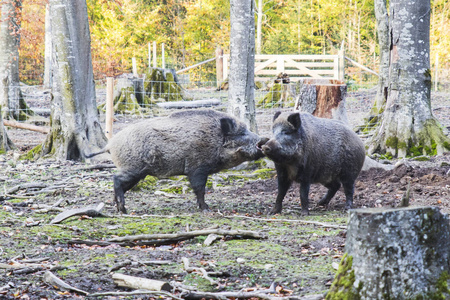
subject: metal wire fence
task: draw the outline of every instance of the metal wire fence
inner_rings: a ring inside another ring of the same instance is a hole
[[[139,83],[130,75],[124,75],[124,81],[129,83],[125,86],[116,85],[115,94],[115,122],[113,128],[115,133],[130,123],[145,118],[167,115],[175,110],[185,108],[203,108],[207,107],[219,110],[226,111],[228,103],[228,90],[218,88],[216,82],[210,81],[206,82],[190,81],[188,77],[180,76],[175,87],[166,82],[156,81],[147,81],[141,78]],[[278,110],[292,110],[296,99],[295,82],[284,85],[282,89],[273,89],[273,83],[269,82],[255,89],[255,101],[257,109],[257,119],[259,134],[270,135],[270,130],[273,114]],[[355,129],[366,124],[376,93],[376,80],[372,79],[362,83],[357,83],[347,80],[347,95],[345,99],[346,114],[350,126]],[[36,114],[25,122],[48,126],[51,104],[50,90],[42,86],[32,86],[20,85],[21,90],[27,104]],[[450,128],[450,88],[450,84],[443,82],[438,85],[438,92],[432,91],[432,103],[433,113],[445,127]],[[96,84],[96,95],[100,120],[104,122],[104,109],[106,98],[106,86],[104,80],[98,80]],[[14,140],[16,135],[27,135],[23,133],[9,127],[8,134]],[[369,126],[361,136],[365,137],[371,134]]]

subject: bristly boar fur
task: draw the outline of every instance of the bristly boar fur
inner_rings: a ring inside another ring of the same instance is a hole
[[[332,198],[342,185],[346,196],[346,209],[351,208],[353,204],[354,184],[362,168],[365,158],[365,148],[360,138],[340,121],[318,118],[306,113],[295,113],[289,112],[283,113],[277,112],[274,117],[273,129],[273,137],[265,145],[260,144],[265,155],[275,162],[278,181],[278,193],[275,205],[271,213],[280,213],[282,209],[282,202],[292,182],[295,181],[300,183],[300,195],[302,210],[302,214],[309,214],[308,205],[309,188],[312,183],[320,183],[329,189],[326,195],[320,200],[319,205],[327,205]]]
[[[113,178],[114,184],[114,199],[119,211],[126,213],[124,197],[124,193],[133,187],[142,179],[149,175],[161,178],[179,175],[186,175],[197,198],[200,209],[205,210],[209,208],[204,200],[205,188],[208,175],[229,168],[236,166],[245,161],[254,160],[263,157],[262,151],[256,147],[261,140],[259,136],[249,131],[245,124],[226,114],[212,110],[188,110],[174,113],[167,117],[154,118],[131,125],[116,134],[101,151],[86,155],[87,158],[109,151],[119,171]]]

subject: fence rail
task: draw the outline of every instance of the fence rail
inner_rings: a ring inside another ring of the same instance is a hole
[[[276,77],[280,73],[285,73],[289,75],[291,81],[297,81],[301,79],[308,78],[336,79],[341,81],[343,78],[343,55],[255,55],[255,81],[265,81],[270,78]],[[223,54],[223,78],[227,78],[229,73],[229,54]]]

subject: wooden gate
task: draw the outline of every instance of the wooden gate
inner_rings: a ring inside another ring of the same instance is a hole
[[[297,81],[301,79],[310,78],[332,79],[343,80],[344,68],[343,56],[339,55],[255,55],[255,81],[265,81],[271,78],[277,77],[278,74],[285,73],[289,75],[291,81]],[[229,54],[223,54],[223,77],[224,79],[228,77],[229,69]]]

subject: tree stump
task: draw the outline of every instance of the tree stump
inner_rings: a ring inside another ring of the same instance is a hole
[[[294,109],[298,111],[311,113],[313,115],[317,117],[335,119],[342,121],[348,125],[348,121],[345,109],[345,99],[347,92],[347,87],[343,81],[331,79],[305,79],[297,82],[296,87],[297,94]]]
[[[342,261],[338,273],[329,293],[326,299],[449,299],[450,293],[447,284],[449,278],[450,228],[448,215],[442,215],[437,207],[409,207],[392,209],[358,209],[350,210],[346,244],[346,255]],[[342,298],[343,295],[352,296],[349,298]]]

